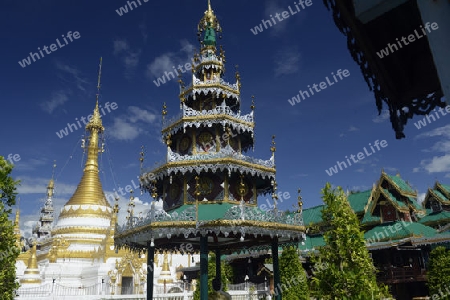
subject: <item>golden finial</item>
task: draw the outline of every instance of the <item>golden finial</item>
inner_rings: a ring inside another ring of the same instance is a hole
[[[171,138],[171,134],[169,133],[166,138],[166,144],[169,148],[170,147],[172,143]]]
[[[196,176],[195,179],[196,182],[195,187],[195,193],[196,199],[197,201],[200,199],[198,199],[201,193],[200,190],[199,176]]]
[[[144,151],[145,149],[143,145],[141,146],[140,159],[139,157],[140,164],[140,168],[142,172],[143,166],[143,164],[145,156],[145,151]]]
[[[255,96],[253,95],[251,96],[252,100],[252,103],[250,107],[252,111],[255,109],[255,101],[254,100]]]
[[[157,192],[157,188],[156,185],[157,181],[155,180],[153,180],[152,183],[153,187],[152,188],[152,199],[153,197],[156,201],[157,200],[157,196],[158,196]]]
[[[223,49],[222,45],[220,45],[220,57],[223,63],[226,63],[225,51]]]
[[[205,12],[204,15],[200,21],[198,25],[198,34],[199,38],[202,32],[209,27],[220,33],[222,30],[216,16],[215,15],[213,9],[212,11],[210,0],[208,0],[208,8]]]
[[[113,210],[113,211],[116,215],[119,211],[119,198],[116,194],[115,198],[115,202]]]
[[[270,149],[271,153],[272,151],[272,156],[273,156],[276,150],[275,143],[275,135],[273,135],[272,138],[272,145]]]
[[[133,221],[134,208],[135,204],[134,201],[133,190],[131,190],[130,193],[130,201],[128,205],[128,209],[127,212],[128,214],[126,218],[127,218],[128,224],[130,224],[131,225]]]
[[[275,179],[272,182],[273,189],[272,198],[274,201],[274,207],[276,208],[277,203],[276,201],[278,200],[277,187],[277,183]]]
[[[181,70],[178,69],[177,72],[178,70],[178,82],[180,85],[180,87],[183,91],[185,87],[185,84],[182,79]]]
[[[243,181],[244,176],[242,173],[240,176],[240,183],[239,192],[241,195],[241,201],[245,200],[243,199],[245,191],[245,187],[244,180]]]
[[[165,101],[163,104],[162,116],[163,118],[164,119],[167,114],[167,107]]]
[[[298,189],[298,211],[297,211],[298,213],[302,212],[302,208],[303,204],[302,197],[300,194],[301,193],[301,189]]]
[[[195,52],[194,55],[194,62],[198,63],[199,61],[200,63],[199,53]],[[195,69],[193,68],[192,68],[193,70]]]

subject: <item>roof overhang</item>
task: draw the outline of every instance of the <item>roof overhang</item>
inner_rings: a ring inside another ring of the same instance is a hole
[[[347,36],[348,47],[353,58],[358,64],[369,87],[374,93],[378,110],[381,114],[383,101],[387,105],[390,113],[390,121],[398,139],[404,138],[403,127],[415,115],[423,115],[427,114],[437,107],[445,107],[442,89],[428,41],[421,28],[422,21],[416,1],[394,0],[343,0],[339,1],[329,0],[324,0],[325,5],[332,10],[335,22],[340,31]],[[412,35],[414,46],[400,46],[397,40]],[[388,55],[381,55],[381,50],[392,50]],[[391,43],[391,49],[387,45]]]

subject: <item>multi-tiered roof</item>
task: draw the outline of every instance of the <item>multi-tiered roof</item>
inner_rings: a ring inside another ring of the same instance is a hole
[[[257,205],[258,196],[271,193],[276,200],[277,184],[275,178],[276,171],[274,158],[275,142],[273,141],[270,149],[273,155],[267,160],[258,159],[245,155],[254,145],[254,101],[250,107],[250,113],[244,115],[241,110],[241,83],[239,73],[236,71],[234,84],[224,80],[225,66],[225,56],[222,46],[217,50],[217,36],[221,34],[222,28],[209,2],[208,7],[198,25],[198,34],[200,42],[200,51],[194,55],[191,80],[187,86],[180,77],[180,114],[168,120],[165,104],[163,111],[162,139],[167,147],[167,155],[164,161],[152,169],[143,169],[140,177],[142,189],[149,192],[154,198],[163,202],[163,210],[157,210],[154,204],[147,216],[140,218],[134,217],[117,231],[116,245],[134,248],[145,248],[149,240],[160,249],[172,249],[177,245],[189,240],[195,247],[200,235],[210,235],[214,242],[209,247],[225,249],[230,252],[241,248],[260,247],[270,244],[271,239],[278,236],[281,242],[289,242],[301,240],[304,234],[302,224],[301,211],[290,214],[284,214],[276,209],[266,212],[259,209]]]

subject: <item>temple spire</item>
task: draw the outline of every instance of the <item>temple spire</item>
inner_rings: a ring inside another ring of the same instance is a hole
[[[201,40],[201,36],[203,32],[205,32],[203,41],[201,41],[202,47],[207,46],[211,46],[216,47],[216,33],[219,33],[219,38],[221,38],[220,33],[222,32],[222,28],[221,28],[217,18],[212,9],[211,6],[210,0],[208,0],[208,7],[198,25],[198,33],[197,33],[199,40]]]
[[[99,109],[99,105],[98,101],[100,88],[100,80],[101,74],[102,58],[100,58],[96,102],[92,117],[86,126],[86,129],[89,133],[89,143],[87,147],[87,158],[83,172],[83,175],[77,189],[69,201],[66,205],[101,205],[111,207],[105,198],[99,176],[98,159],[98,155],[103,152],[103,142],[100,146],[100,135],[104,130]]]
[[[41,282],[40,274],[39,269],[37,262],[36,250],[36,244],[35,242],[30,250],[30,257],[28,262],[28,266],[24,273],[23,277],[20,281],[21,284],[32,284],[39,285]]]

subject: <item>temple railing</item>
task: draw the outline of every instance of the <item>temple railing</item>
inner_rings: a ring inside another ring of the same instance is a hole
[[[239,113],[234,112],[227,106],[218,106],[215,108],[210,110],[206,110],[198,111],[184,105],[181,112],[172,118],[163,120],[163,130],[173,124],[177,122],[184,117],[200,117],[209,116],[213,117],[219,115],[226,115],[237,119],[244,122],[253,123],[254,121],[253,112],[249,113],[251,114],[241,115],[239,111]]]
[[[377,279],[382,282],[387,283],[412,282],[411,281],[426,281],[426,271],[423,269],[406,266],[402,267],[391,267],[387,267],[379,269],[380,272],[377,275]]]

